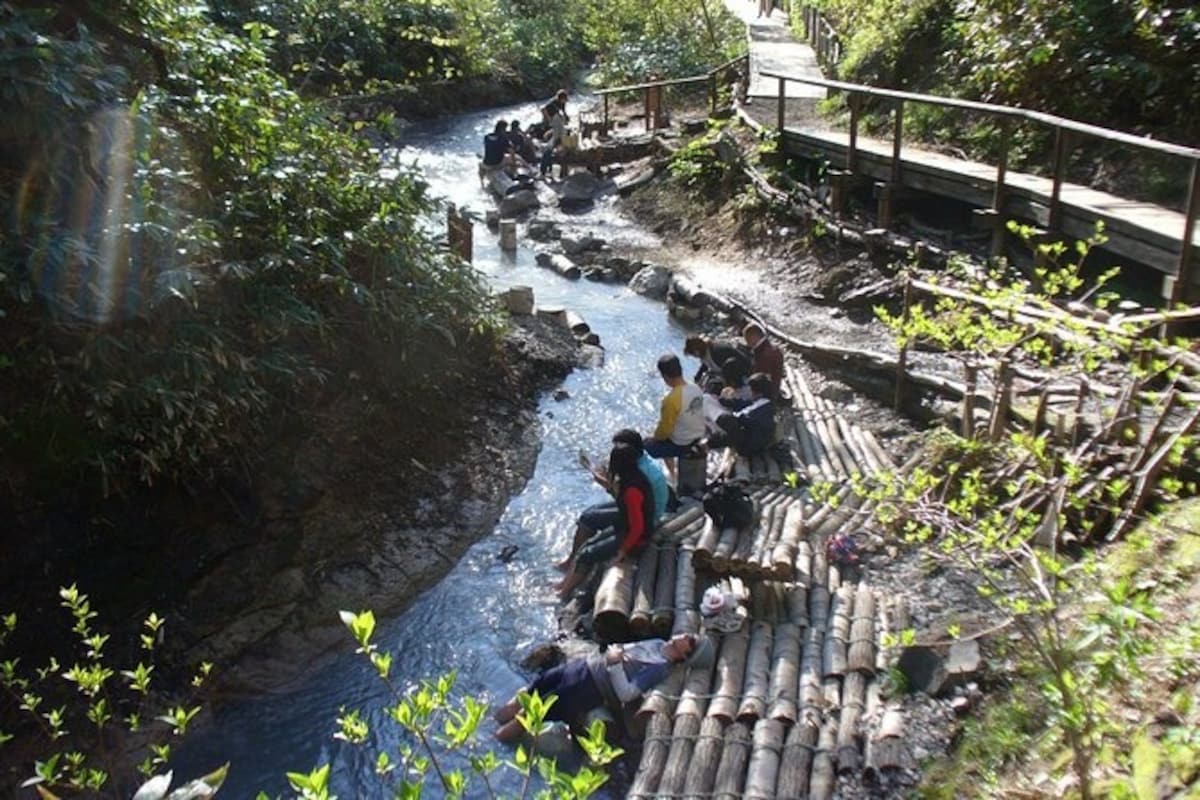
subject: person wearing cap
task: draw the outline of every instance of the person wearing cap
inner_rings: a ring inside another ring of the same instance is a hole
[[[637,699],[666,679],[676,664],[694,665],[711,658],[713,644],[705,637],[683,632],[667,640],[653,638],[611,647],[605,652],[571,659],[542,673],[523,692],[537,692],[543,698],[553,694],[557,699],[547,712],[547,721],[561,721],[581,732],[585,727],[585,718],[590,711],[606,705],[619,720],[624,705]],[[516,743],[526,732],[516,717],[520,710],[519,697],[514,697],[496,712],[495,719],[500,725],[495,737],[503,743]]]

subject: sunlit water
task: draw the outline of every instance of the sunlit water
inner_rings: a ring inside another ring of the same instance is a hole
[[[516,664],[529,647],[552,638],[556,631],[554,598],[548,587],[558,576],[551,565],[563,554],[578,510],[604,498],[575,460],[580,448],[601,456],[614,430],[631,425],[646,432],[652,427],[663,387],[654,367],[661,351],[681,352],[682,331],[671,323],[661,304],[641,299],[623,287],[581,281],[569,282],[534,265],[533,250],[523,243],[515,257],[500,254],[496,235],[476,225],[474,262],[498,289],[517,284],[533,286],[539,304],[577,309],[601,338],[608,355],[604,368],[574,371],[564,382],[571,398],[562,403],[545,396],[539,404],[544,443],[528,486],[511,500],[495,530],[476,544],[438,585],[421,595],[402,616],[379,620],[377,643],[394,654],[393,677],[404,686],[452,670],[458,671],[458,691],[484,697],[495,707],[529,680]],[[335,792],[344,798],[391,796],[373,772],[375,753],[386,748],[395,756],[395,729],[383,714],[389,698],[372,670],[353,654],[348,637],[344,655],[314,671],[300,689],[216,709],[214,724],[189,745],[176,773],[191,776],[229,759],[233,763],[223,797],[252,797],[260,788],[272,796],[287,793],[285,773],[331,762]],[[481,214],[492,205],[477,183],[476,168],[481,139],[498,118],[535,119],[537,106],[527,105],[442,121],[410,134],[401,159],[419,164],[437,195]],[[563,223],[611,240],[653,244],[653,237],[606,205],[583,216],[551,214]],[[364,748],[352,747],[332,738],[339,707],[363,708],[372,723],[373,741]],[[508,544],[520,547],[511,564],[501,563],[496,556]],[[511,776],[499,782],[505,793],[519,792],[520,784]],[[431,780],[426,797],[440,797],[440,789]],[[486,744],[494,725],[485,722]]]

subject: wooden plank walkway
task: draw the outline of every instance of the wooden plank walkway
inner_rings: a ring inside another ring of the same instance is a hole
[[[1092,234],[1096,220],[1104,220],[1109,238],[1108,250],[1150,267],[1172,280],[1176,273],[1185,219],[1184,214],[1149,203],[1131,200],[1069,182],[1063,184],[1060,195],[1063,233],[1082,240]],[[990,207],[995,189],[996,167],[908,145],[901,150],[900,182],[904,186],[941,195],[984,208]],[[1048,225],[1052,179],[1009,170],[1005,179],[1004,212],[1042,226]],[[785,127],[784,148],[789,154],[826,159],[839,168],[845,165],[850,141],[848,132]],[[865,177],[885,182],[891,180],[893,143],[859,136],[856,145],[857,154],[856,173]],[[1194,246],[1200,246],[1200,230],[1193,237]]]
[[[725,0],[726,7],[747,24],[748,48],[750,59],[750,80],[747,96],[752,106],[757,98],[761,103],[761,108],[756,110],[762,114],[774,113],[773,101],[779,97],[779,83],[777,79],[764,77],[763,73],[776,72],[813,77],[823,77],[813,49],[806,43],[797,41],[789,29],[786,13],[776,8],[768,17],[757,18],[757,0]],[[827,97],[827,90],[818,86],[789,82],[785,85],[785,94],[794,115],[814,117],[816,102]]]

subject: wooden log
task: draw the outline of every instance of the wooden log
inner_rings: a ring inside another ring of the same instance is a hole
[[[875,630],[876,652],[875,672],[884,672],[889,668],[887,640],[900,634],[892,627],[893,621],[893,616],[891,612],[891,599],[887,595],[880,593],[876,595],[876,612],[877,616]]]
[[[674,723],[670,748],[661,779],[657,788],[657,797],[675,797],[682,793],[696,740],[700,730],[700,717],[690,714],[677,714]]]
[[[809,626],[818,630],[823,636],[828,623],[829,609],[831,600],[830,593],[823,585],[816,585],[809,588]]]
[[[844,680],[837,738],[836,762],[839,774],[849,774],[859,771],[861,764],[859,741],[859,723],[864,706],[866,678],[862,673],[852,672]]]
[[[717,800],[741,800],[745,776],[745,772],[751,746],[750,728],[744,722],[734,722],[726,729],[723,749],[715,780],[713,797]]]
[[[696,528],[698,523],[702,524],[706,518],[703,508],[699,503],[687,507],[671,517],[662,520],[655,529],[655,538],[662,540],[669,538],[678,541],[686,536],[688,532]]]
[[[701,624],[701,619],[699,611],[694,608],[690,609],[676,609],[674,620],[670,635],[673,636],[684,633],[697,634],[700,632]]]
[[[784,741],[784,725],[776,719],[759,719],[753,731],[752,747],[743,797],[749,800],[773,800],[780,764],[780,757]]]
[[[821,729],[819,736],[817,749],[814,755],[809,797],[813,800],[828,800],[832,798],[835,787],[834,752],[836,745],[836,736],[837,724],[832,720],[826,720]]]
[[[853,459],[859,473],[863,475],[871,475],[875,471],[872,463],[863,449],[853,430],[853,426],[841,414],[835,416],[839,434],[847,451]]]
[[[839,707],[841,703],[841,689],[842,681],[839,676],[831,675],[823,678],[821,687],[822,695],[822,701],[826,708],[835,709]]]
[[[561,254],[539,254],[546,256],[537,260],[539,265],[551,269],[559,275],[570,280],[578,280],[582,274],[580,267],[573,262],[567,257]]]
[[[714,571],[723,572],[728,569],[730,559],[738,543],[740,536],[739,528],[727,527],[722,529],[718,543],[711,556],[711,564]]]
[[[798,547],[803,530],[804,512],[804,504],[798,500],[789,504],[781,520],[779,537],[771,552],[771,565],[774,572],[781,577],[788,577],[795,568]]]
[[[847,667],[851,670],[873,674],[875,670],[875,595],[871,588],[865,583],[860,583],[854,601],[853,622],[851,628]]]
[[[822,686],[821,663],[821,655],[824,632],[823,627],[810,626],[805,631],[801,657],[799,677],[799,700],[801,708],[807,711],[824,708],[824,698]]]
[[[706,521],[702,532],[695,546],[695,558],[698,563],[706,563],[710,561],[720,536],[721,531],[710,518],[706,516]]]
[[[808,627],[809,622],[807,588],[801,583],[795,582],[788,587],[786,597],[787,621],[804,628]]]
[[[905,729],[902,712],[896,710],[888,710],[883,715],[879,728],[870,744],[870,755],[867,766],[869,772],[887,774],[903,768],[905,760]]]
[[[869,430],[864,429],[861,431],[865,446],[874,453],[874,458],[880,469],[886,472],[894,471],[895,467],[895,462],[878,441],[874,434]]]
[[[652,632],[652,619],[654,607],[655,581],[657,577],[657,565],[659,554],[659,548],[652,544],[644,549],[638,560],[634,588],[633,606],[629,619],[629,633],[635,639],[649,638]]]
[[[773,626],[763,621],[755,621],[751,627],[742,691],[742,699],[737,711],[737,719],[744,722],[758,719],[766,713],[771,669],[771,655],[773,651],[774,631]]]
[[[775,797],[779,800],[804,800],[808,797],[810,770],[819,734],[819,723],[815,714],[806,713],[788,733],[781,756],[781,762]]]
[[[650,717],[642,744],[642,756],[628,798],[657,798],[657,790],[666,762],[671,741],[672,719],[670,714],[659,712]]]
[[[673,716],[689,670],[685,666],[680,665],[672,668],[666,679],[653,689],[644,699],[635,715],[636,720],[643,725],[647,724],[651,716],[658,714],[665,714],[668,718]]]
[[[808,587],[812,585],[812,549],[810,544],[805,540],[798,542],[795,563],[795,580],[798,584]]]
[[[747,663],[747,654],[750,637],[744,630],[725,634],[717,663],[714,696],[708,706],[707,715],[720,717],[724,722],[731,722],[737,715],[739,698],[743,686]]]
[[[674,546],[668,546],[660,552],[656,565],[654,600],[651,622],[654,634],[661,637],[666,636],[672,628],[675,616],[676,572],[678,553]]]
[[[684,785],[683,796],[687,800],[707,800],[712,793],[724,745],[725,722],[720,718],[710,714],[702,721],[700,730]]]
[[[691,551],[684,549],[678,551],[676,563],[674,608],[676,612],[676,617],[680,617],[680,612],[695,610],[697,602],[695,586],[695,572],[693,564],[693,555]]]
[[[789,510],[795,504],[791,498],[785,497],[776,504],[772,518],[769,532],[758,555],[758,560],[761,570],[764,575],[783,580],[790,578],[793,567],[793,559],[785,557],[780,559],[780,564],[777,572],[775,561],[775,551],[783,534],[783,526]]]
[[[594,603],[593,631],[601,643],[627,641],[629,618],[632,608],[633,584],[635,565],[631,562],[624,562],[608,567],[596,592]]]
[[[852,584],[846,584],[838,588],[831,605],[829,622],[825,638],[822,659],[822,673],[823,677],[844,675],[847,670],[847,644],[849,639],[854,599],[854,590]]]
[[[768,716],[774,719],[780,719],[794,722],[797,718],[797,697],[801,647],[800,638],[801,630],[798,626],[790,624],[776,625],[768,695]]]

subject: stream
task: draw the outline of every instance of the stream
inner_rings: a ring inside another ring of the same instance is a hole
[[[563,384],[571,398],[559,403],[547,395],[539,403],[544,442],[534,472],[524,490],[512,498],[495,529],[474,545],[438,585],[419,596],[400,617],[378,620],[375,642],[394,657],[392,680],[403,687],[456,670],[456,693],[484,698],[492,708],[503,702],[530,679],[517,664],[532,646],[554,638],[556,602],[549,587],[559,576],[552,566],[565,552],[577,512],[604,497],[575,460],[581,448],[595,457],[605,455],[611,434],[623,426],[651,430],[664,389],[654,363],[663,351],[682,352],[683,330],[671,321],[662,304],[642,299],[623,286],[567,280],[534,265],[534,249],[522,240],[515,255],[501,253],[496,234],[476,224],[473,261],[497,289],[519,284],[533,286],[538,304],[571,308],[584,316],[608,352],[603,368],[574,371]],[[191,738],[173,765],[179,777],[194,777],[228,760],[232,765],[222,797],[249,798],[261,790],[273,797],[289,793],[285,774],[330,762],[332,790],[342,798],[391,796],[374,772],[374,755],[385,749],[394,760],[398,739],[395,726],[384,714],[391,697],[371,667],[353,651],[349,634],[342,654],[316,668],[295,691],[232,702],[214,710],[212,723]],[[436,194],[481,216],[492,204],[475,177],[481,140],[499,118],[533,121],[538,105],[526,104],[441,120],[411,129],[400,157],[406,164],[416,160]],[[581,217],[546,209],[538,215],[609,240],[653,246],[656,238],[616,212],[609,200]],[[332,738],[340,707],[361,708],[373,731],[367,744],[358,748]],[[502,770],[496,788],[509,795],[521,791],[515,772]],[[491,746],[494,725],[489,718],[481,726],[481,744]],[[502,563],[496,555],[512,544],[519,548],[511,563]],[[426,783],[429,798],[441,795],[434,775]]]

